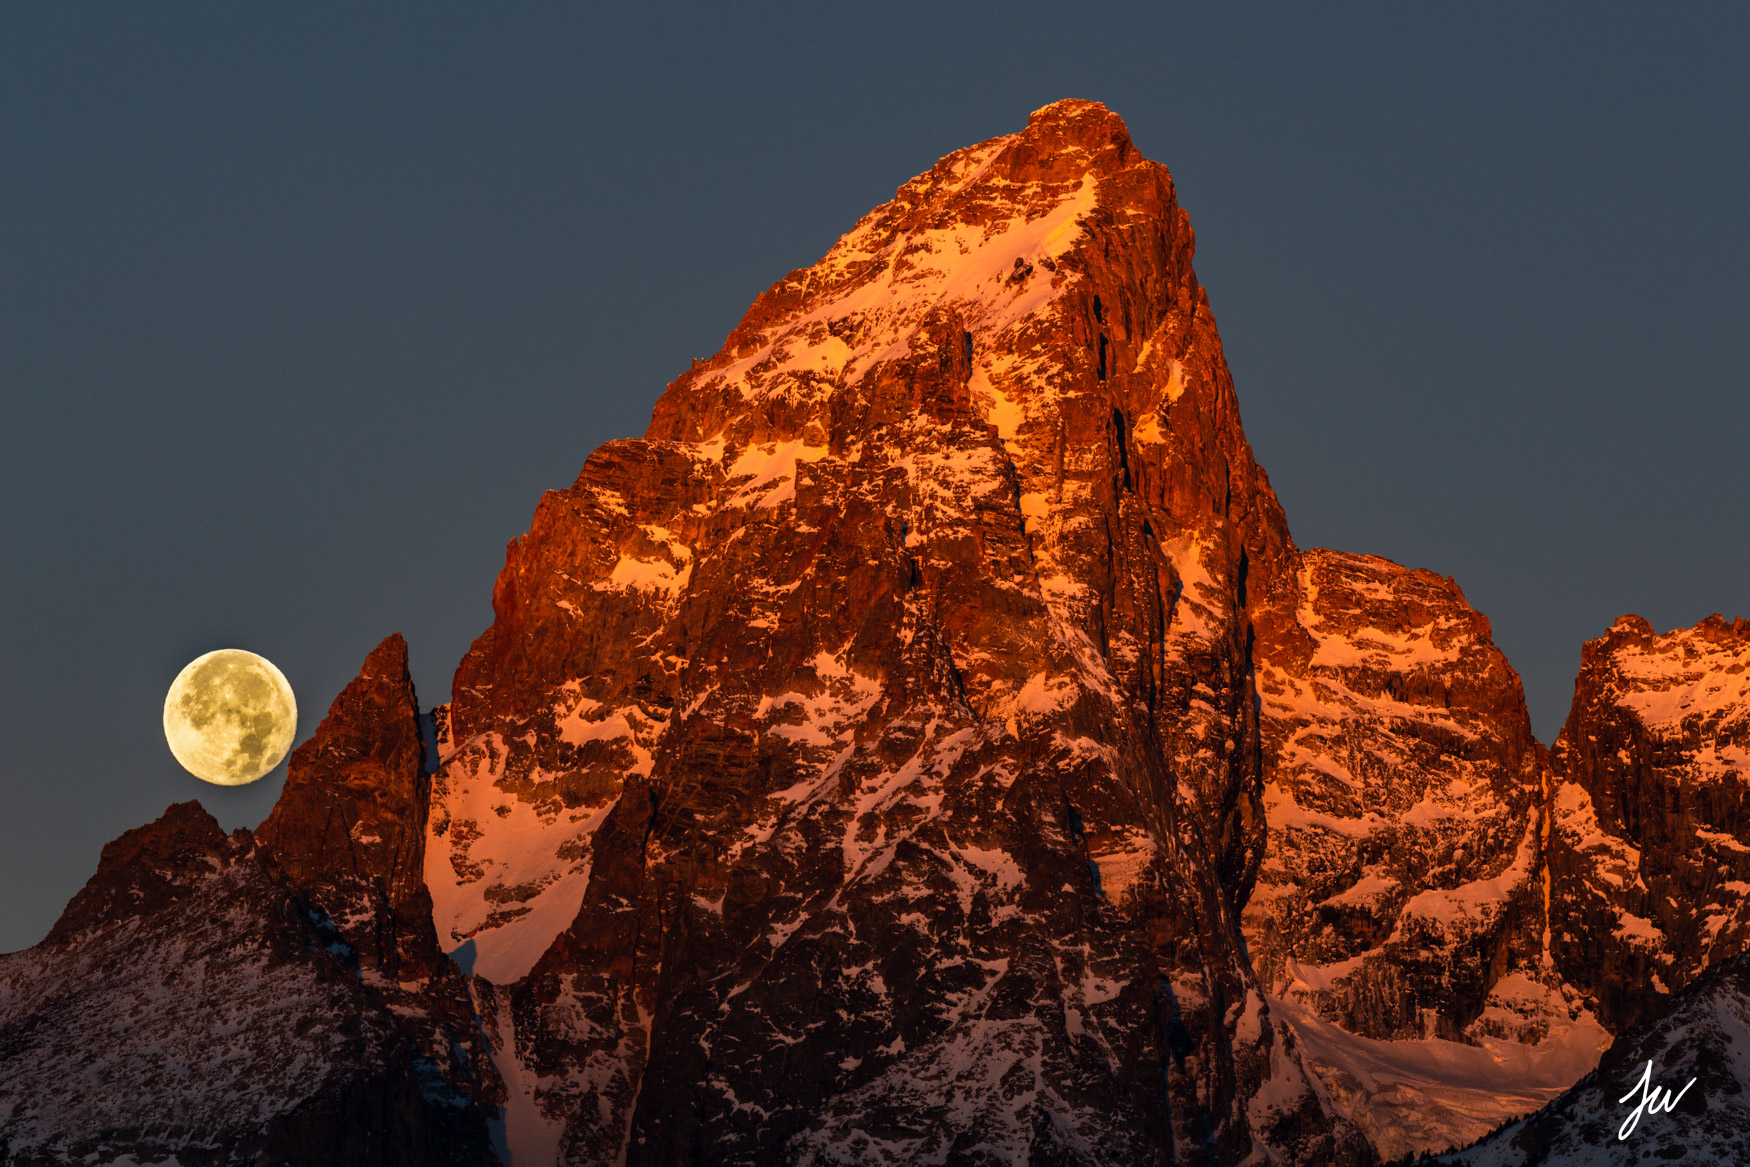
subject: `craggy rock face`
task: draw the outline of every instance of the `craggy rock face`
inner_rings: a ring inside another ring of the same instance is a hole
[[[1249,446],[1172,182],[1102,105],[1069,100],[1036,112],[1024,131],[953,153],[756,301],[723,349],[669,385],[646,436],[598,448],[569,489],[547,493],[496,582],[494,622],[462,661],[429,750],[400,637],[385,639],[290,763],[284,795],[257,833],[227,836],[192,802],[117,840],[42,946],[0,958],[0,1157],[25,1162],[128,1156],[196,1163],[490,1163],[495,1140],[515,1164],[1356,1163],[1462,1143],[1557,1096],[1596,1063],[1603,1041],[1745,946],[1750,839],[1741,811],[1750,764],[1750,627],[1718,620],[1661,637],[1631,616],[1587,647],[1573,711],[1550,759],[1532,738],[1518,679],[1452,580],[1366,556],[1298,550]],[[1501,1152],[1534,1154],[1554,1128]]]
[[[1608,1037],[1545,956],[1541,810],[1548,771],[1530,728],[1518,677],[1491,641],[1488,620],[1469,606],[1453,580],[1372,557],[1317,550],[1301,554],[1291,588],[1281,588],[1259,614],[1257,655],[1269,836],[1265,865],[1243,919],[1257,973],[1300,1034],[1300,1049],[1338,1108],[1362,1127],[1382,1155],[1393,1158],[1468,1143],[1510,1117],[1538,1107],[1591,1067]]]
[[[1490,639],[1489,625],[1449,579],[1370,557],[1312,550],[1302,557],[1293,622],[1279,621],[1258,648],[1270,839],[1265,868],[1246,914],[1248,939],[1261,978],[1276,992],[1294,996],[1353,1033],[1374,1038],[1462,1037],[1484,1014],[1491,992],[1504,974],[1538,969],[1542,910],[1537,809],[1544,775],[1517,676]]]
[[[1750,958],[1741,955],[1710,968],[1664,1004],[1664,1015],[1626,1028],[1592,1072],[1546,1107],[1466,1150],[1439,1160],[1457,1167],[1621,1167],[1649,1163],[1704,1167],[1750,1162],[1750,1105],[1743,1084],[1750,1081]],[[1658,1109],[1648,1107],[1625,1129],[1650,1087],[1659,1090]],[[1668,1094],[1680,1095],[1668,1106]]]
[[[1695,627],[1659,635],[1640,617],[1624,616],[1604,637],[1586,644],[1571,713],[1551,753],[1556,774],[1550,847],[1552,950],[1564,974],[1591,997],[1599,1014],[1614,1029],[1663,1010],[1665,998],[1712,964],[1744,950],[1750,928],[1750,819],[1745,810],[1750,784],[1750,622],[1711,617]]]
[[[397,634],[384,640],[365,660],[358,677],[336,698],[316,734],[293,752],[281,798],[255,835],[300,886],[324,891],[324,905],[363,960],[392,978],[406,959],[426,970],[436,948],[421,942],[431,935],[429,897],[423,881],[424,835],[429,793],[417,702],[409,673],[405,640]],[[354,920],[390,929],[383,933],[360,930]]]
[[[509,1143],[565,1161],[899,1163],[950,1155],[1020,1162],[1338,1161],[1367,1153],[1350,1128],[1326,1117],[1248,968],[1236,918],[1265,849],[1248,600],[1281,586],[1294,552],[1279,508],[1245,441],[1214,323],[1190,265],[1193,237],[1166,170],[1136,154],[1119,119],[1095,103],[1062,102],[1036,113],[1025,131],[952,154],[861,221],[823,260],[762,294],[721,352],[669,386],[644,440],[612,442],[592,454],[573,488],[547,494],[498,578],[494,622],[459,668],[435,789],[425,867],[445,945],[472,941],[486,1015],[511,1092]]]
[[[334,701],[316,733],[292,753],[282,795],[254,837],[309,899],[312,909],[337,931],[350,963],[374,994],[401,1017],[402,1027],[414,1035],[430,1071],[441,1076],[447,1089],[489,1106],[502,1101],[502,1089],[478,1030],[464,977],[440,947],[424,877],[424,852],[430,793],[425,743],[404,640],[398,633],[383,640],[364,662],[358,675]]]
[[[483,1115],[437,1077],[398,1012],[339,956],[346,948],[329,922],[241,830],[230,838],[192,801],[105,846],[100,868],[40,946],[0,957],[0,1154],[8,1163],[161,1162],[170,1159],[196,1167],[249,1163],[356,1166],[492,1163]]]
[[[104,846],[96,875],[69,901],[44,943],[61,944],[82,933],[110,928],[133,917],[149,915],[190,895],[208,873],[230,862],[242,845],[231,841],[197,801],[171,805],[152,825],[131,829]]]

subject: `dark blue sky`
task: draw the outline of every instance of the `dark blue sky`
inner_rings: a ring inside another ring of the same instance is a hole
[[[1456,576],[1523,676],[1539,736],[1551,739],[1565,714],[1582,642],[1632,610],[1662,628],[1750,612],[1746,466],[1750,298],[1750,9],[1592,5],[1114,7],[898,5],[588,11],[581,5],[9,5],[0,11],[0,763],[0,951],[37,941],[113,836],[195,796],[230,826],[256,824],[277,795],[283,770],[242,791],[208,787],[179,771],[158,727],[163,690],[184,662],[215,646],[243,646],[275,659],[299,690],[304,737],[380,636],[405,632],[424,701],[445,700],[454,663],[487,622],[492,578],[543,489],[565,485],[601,440],[640,433],[665,382],[717,347],[755,294],[789,269],[815,261],[861,214],[949,150],[1021,127],[1029,111],[1065,95],[1104,100],[1177,179],[1252,438],[1301,543],[1370,552]]]

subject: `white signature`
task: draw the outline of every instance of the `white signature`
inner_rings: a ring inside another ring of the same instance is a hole
[[[1643,1113],[1654,1114],[1673,1111],[1677,1103],[1697,1079],[1693,1078],[1679,1090],[1675,1092],[1653,1085],[1651,1080],[1653,1064],[1649,1059],[1638,1083],[1620,1099],[1618,1103],[1626,1104],[1639,1095],[1641,1100],[1619,1130],[1619,1140],[1626,1140],[1637,1124]]]

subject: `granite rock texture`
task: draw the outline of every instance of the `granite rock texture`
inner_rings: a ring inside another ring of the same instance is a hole
[[[1550,957],[1545,942],[1544,808],[1551,777],[1544,752],[1532,734],[1519,679],[1454,580],[1373,557],[1314,549],[1299,554],[1292,587],[1281,588],[1258,615],[1258,675],[1269,831],[1265,863],[1243,919],[1259,978],[1300,1032],[1306,1057],[1336,1109],[1349,1116],[1388,1158],[1461,1145],[1547,1100],[1593,1064],[1608,1035]]]
[[[351,966],[345,944],[325,916],[243,829],[227,837],[197,803],[189,802],[107,844],[98,870],[39,946],[0,957],[0,1158],[11,1165],[175,1161],[193,1167],[241,1165],[381,1167],[494,1163],[482,1110],[441,1080],[397,1009]]]
[[[1745,1087],[1750,1075],[1750,958],[1741,954],[1711,966],[1666,1000],[1660,1015],[1626,1026],[1594,1069],[1546,1107],[1493,1133],[1476,1145],[1438,1160],[1456,1167],[1616,1167],[1652,1163],[1702,1167],[1750,1162],[1750,1114]],[[1657,1102],[1642,1109],[1652,1090],[1658,1090]]]
[[[1278,620],[1259,648],[1259,688],[1267,756],[1270,850],[1260,888],[1246,908],[1253,958],[1266,984],[1305,996],[1324,1016],[1363,1036],[1378,1038],[1458,1037],[1481,1016],[1496,979],[1540,964],[1542,899],[1537,825],[1545,772],[1540,749],[1532,734],[1519,678],[1490,638],[1489,624],[1450,579],[1369,557],[1318,550],[1301,556],[1294,620]]]
[[[1750,933],[1750,814],[1750,621],[1728,622],[1716,615],[1692,627],[1659,634],[1641,617],[1624,616],[1602,637],[1586,644],[1571,713],[1551,752],[1555,774],[1548,862],[1552,878],[1551,943],[1557,963],[1614,1031],[1663,1012],[1668,998],[1713,964],[1743,951]]]
[[[868,215],[821,260],[761,294],[723,348],[668,387],[644,439],[612,442],[592,453],[573,487],[543,497],[528,533],[511,545],[494,593],[495,621],[462,662],[444,724],[425,869],[445,944],[472,943],[514,1101],[510,1140],[567,1163],[1358,1162],[1370,1154],[1351,1126],[1327,1113],[1246,961],[1238,914],[1266,849],[1248,594],[1268,591],[1294,560],[1283,513],[1247,445],[1213,319],[1191,266],[1193,237],[1166,170],[1137,154],[1121,121],[1099,104],[1066,101],[1035,113],[1024,131],[953,153]]]
[[[721,349],[667,386],[644,437],[602,445],[508,547],[488,627],[458,667],[451,702],[422,716],[398,635],[381,643],[290,763],[282,798],[257,831],[226,835],[192,802],[117,840],[41,946],[0,958],[0,1158],[29,1164],[166,1156],[187,1164],[1355,1164],[1462,1143],[1553,1098],[1593,1065],[1611,1033],[1644,1034],[1664,1010],[1728,984],[1713,968],[1743,948],[1750,847],[1739,813],[1750,746],[1750,628],[1716,619],[1662,637],[1631,616],[1587,647],[1573,712],[1552,753],[1533,740],[1518,678],[1453,580],[1370,556],[1296,548],[1268,478],[1254,460],[1171,177],[1102,105],[1066,100],[1036,112],[1023,130],[950,154],[757,299]]]

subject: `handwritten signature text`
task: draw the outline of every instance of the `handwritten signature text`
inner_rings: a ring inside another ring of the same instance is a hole
[[[1654,1114],[1671,1112],[1683,1096],[1695,1083],[1697,1079],[1693,1078],[1679,1090],[1674,1092],[1652,1084],[1653,1063],[1650,1059],[1646,1064],[1640,1081],[1618,1101],[1624,1105],[1639,1096],[1640,1102],[1619,1129],[1619,1140],[1626,1140],[1636,1127],[1643,1113]]]

